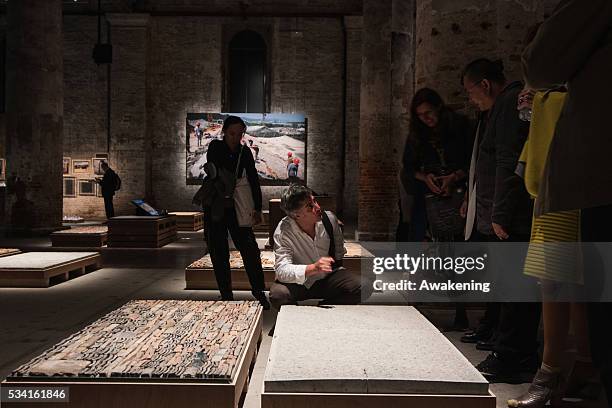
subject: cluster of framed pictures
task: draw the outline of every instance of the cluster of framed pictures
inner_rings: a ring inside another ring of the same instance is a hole
[[[101,168],[102,162],[108,162],[108,154],[96,154],[94,158],[90,159],[74,159],[67,157],[63,157],[63,196],[73,198],[79,196],[93,196],[102,197],[101,188],[94,178],[96,176],[102,176],[104,173]]]
[[[6,161],[4,158],[0,158],[0,181],[5,181],[6,179]]]

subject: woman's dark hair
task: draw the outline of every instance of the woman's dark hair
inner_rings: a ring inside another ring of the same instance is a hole
[[[429,135],[432,131],[428,126],[423,123],[417,114],[417,108],[424,103],[430,104],[434,109],[438,111],[438,127],[440,127],[446,119],[448,110],[439,94],[431,88],[420,88],[415,94],[412,99],[410,109],[411,115],[410,124],[411,142],[417,143],[421,140]]]
[[[504,69],[503,62],[500,60],[492,61],[485,58],[481,58],[473,61],[466,66],[461,76],[461,83],[464,84],[464,80],[466,77],[476,83],[485,79],[500,84],[505,82],[506,78],[504,74]]]
[[[235,124],[238,124],[243,125],[242,126],[245,131],[247,127],[245,123],[240,117],[236,116],[228,116],[224,121],[222,129],[223,133],[224,132],[231,126]]]

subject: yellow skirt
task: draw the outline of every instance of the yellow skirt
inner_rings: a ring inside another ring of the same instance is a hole
[[[524,274],[541,279],[567,283],[583,284],[582,258],[579,244],[580,240],[580,210],[573,210],[545,214],[540,217],[533,217],[532,229],[530,243],[524,267]]]

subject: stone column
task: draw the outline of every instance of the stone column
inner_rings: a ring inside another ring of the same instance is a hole
[[[345,105],[345,141],[343,207],[343,213],[344,221],[356,221],[358,212],[359,172],[359,163],[357,159],[359,155],[359,132],[360,110],[360,90],[362,55],[362,39],[363,17],[359,16],[344,17],[344,25],[346,41],[346,64],[345,77],[346,82]]]
[[[15,232],[38,233],[62,227],[62,172],[61,168],[63,143],[63,69],[62,4],[61,0],[20,0],[7,2],[6,122],[7,130],[7,175],[14,181],[7,207],[9,213],[8,222]]]
[[[135,198],[144,198],[151,189],[151,167],[152,137],[149,136],[147,126],[147,90],[148,32],[149,14],[107,14],[107,19],[110,24],[110,42],[113,48],[113,60],[111,68],[111,121],[110,165],[120,175],[122,182],[121,190],[115,196],[115,215],[133,214],[134,210],[129,201]],[[169,118],[159,118],[160,123]]]
[[[412,1],[388,0],[365,0],[363,7],[364,22],[362,42],[363,52],[361,81],[359,162],[360,166],[359,201],[357,239],[385,241],[393,239],[398,221],[398,177],[400,157],[407,127],[408,99],[412,91],[412,65],[413,59],[412,34],[414,22],[414,6]]]

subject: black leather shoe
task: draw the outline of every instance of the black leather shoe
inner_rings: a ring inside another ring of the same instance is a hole
[[[532,381],[535,373],[538,367],[538,361],[537,356],[533,356],[521,358],[503,358],[496,352],[490,354],[486,359],[476,366],[483,376],[491,383],[499,383],[518,384]]]
[[[490,339],[491,335],[491,333],[485,333],[474,331],[469,333],[468,333],[461,337],[460,341],[464,343],[476,343],[480,341],[486,341]]]
[[[266,297],[265,293],[262,292],[254,294],[254,296],[259,302],[263,309],[264,310],[270,310],[270,304]]]
[[[476,345],[476,349],[486,351],[493,351],[494,346],[494,342],[490,341],[478,341]]]

